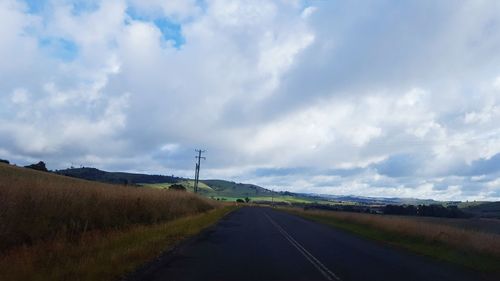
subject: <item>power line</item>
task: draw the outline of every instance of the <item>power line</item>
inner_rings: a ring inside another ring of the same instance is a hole
[[[206,160],[206,157],[202,157],[201,155],[206,152],[206,150],[202,150],[196,149],[195,151],[199,154],[194,157],[198,160],[197,161],[195,169],[195,176],[194,189],[194,193],[197,193],[198,189],[199,176],[200,166],[201,159]]]

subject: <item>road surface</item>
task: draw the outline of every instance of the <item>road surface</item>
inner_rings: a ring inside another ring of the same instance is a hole
[[[340,281],[357,280],[361,281],[374,280],[432,280],[441,281],[482,280],[479,274],[400,250],[375,242],[363,239],[343,231],[269,208],[245,207],[234,212],[223,219],[215,226],[152,263],[131,276],[129,280],[152,281],[169,280],[173,281],[190,280],[333,280]]]

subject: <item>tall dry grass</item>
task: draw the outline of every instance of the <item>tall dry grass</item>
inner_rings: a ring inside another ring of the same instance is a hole
[[[123,275],[134,271],[141,265],[157,257],[164,251],[185,238],[196,234],[214,223],[237,207],[233,205],[219,208],[199,214],[152,225],[140,225],[121,230],[103,231],[91,231],[82,236],[76,241],[71,241],[60,239],[39,242],[29,247],[18,247],[0,256],[0,280],[30,280],[34,281],[59,280],[85,281],[106,280],[122,280]]]
[[[348,223],[355,223],[364,225],[387,232],[401,234],[405,236],[421,238],[431,242],[440,242],[454,247],[454,248],[471,250],[475,252],[490,254],[496,256],[500,256],[500,235],[492,233],[480,232],[451,226],[447,225],[415,220],[402,216],[391,216],[343,212],[321,211],[312,210],[310,211],[300,211],[300,213],[313,216],[317,218],[331,218],[338,221]],[[297,212],[296,209],[291,212]]]
[[[24,244],[30,245],[39,240],[61,238],[78,239],[82,233],[93,230],[100,230],[121,229],[131,225],[144,224],[152,224],[206,211],[215,207],[214,202],[189,193],[155,189],[120,186],[93,182],[0,164],[0,252],[12,247]]]

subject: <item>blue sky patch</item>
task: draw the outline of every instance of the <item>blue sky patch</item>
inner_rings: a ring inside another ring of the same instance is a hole
[[[72,41],[62,38],[44,38],[39,40],[39,45],[52,57],[60,59],[64,61],[70,61],[74,60],[77,56],[79,50],[77,45]]]
[[[466,171],[462,171],[462,174],[469,175],[486,175],[496,173],[500,171],[500,153],[495,154],[495,155],[488,159],[479,159],[472,162],[470,166],[464,169]]]
[[[126,13],[131,19],[141,21],[148,21],[151,19],[147,17],[146,16],[141,14],[138,10],[133,7],[127,7],[126,12]]]
[[[172,41],[174,47],[178,49],[185,44],[186,40],[182,34],[182,28],[181,24],[175,22],[169,19],[164,17],[160,18],[152,18],[142,14],[136,9],[132,7],[128,7],[126,11],[130,18],[134,20],[146,22],[151,22],[161,31],[162,35],[162,39],[165,41]]]
[[[156,19],[153,21],[154,23],[159,29],[162,33],[164,41],[174,41],[173,46],[178,49],[184,44],[185,44],[185,39],[182,34],[182,30],[181,25],[173,22],[165,18],[160,18],[162,19]]]
[[[99,6],[98,1],[92,0],[75,0],[71,1],[67,1],[72,4],[72,13],[76,15],[91,12],[97,10]],[[49,0],[24,0],[28,7],[28,13],[35,14],[41,14],[46,9],[49,4]]]
[[[413,175],[416,171],[420,165],[420,160],[415,155],[407,154],[397,154],[391,156],[386,160],[374,165],[374,166],[380,174],[385,175],[391,177],[403,177]]]
[[[35,14],[40,13],[44,10],[48,3],[48,1],[46,0],[25,0],[26,5],[27,3],[28,9],[28,13],[30,13]]]
[[[72,10],[73,14],[77,15],[81,14],[88,13],[95,11],[99,8],[98,2],[97,1],[85,0],[80,0],[78,1],[73,1],[72,6]]]

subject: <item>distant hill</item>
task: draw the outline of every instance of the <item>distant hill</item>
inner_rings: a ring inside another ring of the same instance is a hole
[[[256,185],[216,179],[201,180],[199,184],[199,194],[211,198],[229,201],[234,201],[239,198],[249,197],[254,202],[279,202],[299,204],[306,204],[310,203],[332,205],[372,206],[399,205],[419,205],[442,204],[447,206],[452,205],[457,205],[465,212],[471,215],[479,217],[485,217],[500,218],[500,202],[483,202],[475,204],[468,204],[457,202],[441,202],[430,199],[400,198],[369,197],[361,196],[340,196],[324,194],[310,194],[286,192],[274,192],[268,189]],[[185,178],[161,175],[152,175],[135,173],[115,172],[110,172],[104,171],[94,168],[73,168],[55,171],[57,174],[94,181],[116,184],[125,184],[145,186],[156,188],[168,188],[173,184],[180,184],[184,186],[187,191],[193,192],[194,188],[194,180]]]
[[[238,183],[224,180],[201,180],[198,185],[199,189],[198,190],[199,194],[207,197],[218,198],[225,200],[233,201],[239,198],[243,198],[248,197],[252,198],[257,197],[261,198],[266,197],[272,198],[273,193],[276,198],[282,193],[274,192],[259,186],[251,184]],[[181,184],[189,191],[193,192],[194,188],[194,180],[188,179],[181,179],[175,184]],[[140,185],[156,188],[168,188],[174,183],[155,183],[151,184],[142,184]]]
[[[72,168],[61,170],[54,171],[55,173],[66,176],[100,182],[116,184],[135,184],[146,183],[150,184],[157,183],[176,183],[184,179],[178,177],[161,175],[151,175],[134,173],[116,172],[110,172],[104,171],[94,168],[89,168],[85,167],[83,168]]]
[[[250,184],[238,183],[230,181],[220,180],[204,180],[200,181],[212,188],[214,193],[215,193],[219,196],[242,197],[269,196],[271,197],[272,191],[256,185]]]
[[[54,171],[55,173],[66,176],[100,182],[116,184],[126,184],[147,186],[157,188],[167,188],[173,184],[180,184],[186,187],[187,191],[193,191],[194,180],[179,177],[159,175],[153,175],[133,173],[117,172],[109,172],[93,168],[83,167],[85,168],[72,168]],[[201,180],[199,184],[199,190],[200,194],[209,197],[235,198],[254,197],[272,197],[272,191],[256,185],[232,182],[231,181],[219,180]],[[280,193],[274,193],[275,197]]]
[[[483,203],[476,204],[466,207],[462,208],[463,211],[467,213],[477,217],[490,218],[499,218],[500,220],[500,202],[481,202]]]
[[[401,205],[405,204],[406,205],[424,205],[437,204],[441,204],[442,202],[437,201],[430,199],[403,198],[392,197],[388,198],[384,197],[374,197],[356,196],[350,195],[346,196],[328,195],[323,194],[319,195],[310,194],[310,196],[317,196],[328,199],[333,200],[347,202],[355,202],[360,204],[371,205],[384,205],[388,204]]]

